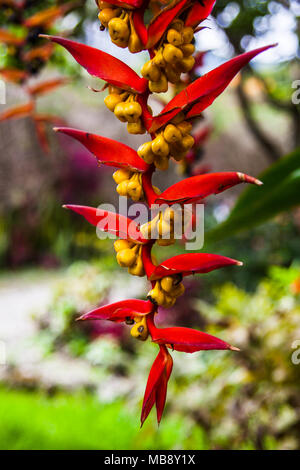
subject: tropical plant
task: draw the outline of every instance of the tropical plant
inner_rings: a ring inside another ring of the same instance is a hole
[[[57,78],[33,84],[28,83],[31,78],[37,76],[54,53],[54,46],[39,36],[43,33],[52,32],[54,23],[59,19],[63,17],[70,11],[84,3],[84,1],[71,2],[51,0],[47,2],[24,0],[20,2],[16,0],[1,0],[0,25],[0,44],[1,48],[0,75],[5,81],[21,85],[28,97],[27,102],[7,109],[0,114],[0,122],[9,119],[18,119],[29,115],[33,119],[41,146],[45,152],[49,151],[49,145],[46,133],[47,122],[53,125],[62,125],[62,119],[46,114],[36,113],[36,99],[41,96],[52,91],[67,82],[65,78]]]
[[[154,322],[160,307],[171,308],[184,291],[182,280],[185,276],[197,273],[206,273],[229,265],[242,265],[239,261],[219,255],[203,253],[190,253],[178,255],[158,264],[150,253],[155,243],[162,247],[173,244],[180,230],[190,230],[195,220],[193,214],[185,211],[185,203],[195,204],[211,194],[216,194],[241,183],[262,184],[259,180],[239,172],[227,172],[198,175],[182,180],[162,192],[152,185],[152,175],[157,170],[167,170],[170,158],[179,161],[183,160],[194,145],[194,139],[191,135],[192,124],[201,114],[225,89],[233,78],[252,58],[273,46],[267,46],[239,55],[189,84],[182,82],[182,74],[190,71],[194,66],[194,34],[202,29],[201,23],[210,14],[215,0],[199,1],[175,0],[163,9],[159,2],[150,2],[146,0],[128,0],[124,3],[117,0],[98,2],[101,30],[108,29],[113,43],[134,53],[144,50],[148,51],[150,58],[141,69],[142,78],[127,65],[114,57],[100,50],[61,37],[47,36],[51,41],[61,45],[92,75],[106,81],[103,90],[108,89],[108,94],[104,102],[120,121],[127,123],[127,131],[132,134],[148,133],[151,139],[140,146],[137,152],[122,143],[84,131],[62,127],[55,130],[75,138],[94,154],[99,162],[119,168],[113,175],[119,194],[144,203],[150,208],[157,205],[157,212],[150,222],[140,225],[123,215],[96,208],[69,204],[64,206],[80,214],[99,230],[111,233],[119,238],[114,244],[119,265],[128,268],[129,273],[136,276],[146,275],[152,286],[145,300],[130,299],[99,307],[81,316],[80,320],[107,320],[131,324],[131,336],[144,342],[149,336],[159,347],[159,351],[150,371],[145,393],[141,417],[142,425],[155,403],[157,411],[157,419],[160,423],[165,404],[168,380],[171,374],[173,362],[168,349],[190,353],[197,351],[218,349],[238,350],[233,346],[207,333],[183,327],[157,328]],[[166,105],[158,115],[153,116],[148,100],[151,93],[167,92],[171,83],[183,88]],[[156,12],[146,23],[154,8]]]

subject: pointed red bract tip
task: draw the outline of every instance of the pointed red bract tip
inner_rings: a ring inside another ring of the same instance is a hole
[[[231,346],[228,348],[232,351],[240,352],[241,350],[238,348],[234,346],[229,345]]]
[[[241,181],[247,183],[259,185],[260,185],[264,184],[259,180],[256,178],[246,174],[239,172],[237,172],[237,175],[240,180]]]
[[[145,392],[141,415],[141,428],[155,403],[156,404],[158,425],[160,423],[162,416],[166,400],[167,388],[168,383],[172,370],[173,362],[172,358],[164,345],[160,345],[160,350],[152,366],[149,374]],[[148,323],[148,316],[147,318],[147,325]]]

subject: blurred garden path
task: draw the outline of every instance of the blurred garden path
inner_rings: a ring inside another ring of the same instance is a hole
[[[54,385],[66,388],[96,384],[96,380],[92,379],[92,369],[89,364],[79,359],[73,359],[62,353],[53,354],[45,358],[43,346],[35,336],[38,330],[36,319],[42,316],[49,306],[53,293],[53,288],[64,274],[59,271],[39,271],[4,275],[0,276],[0,302],[1,306],[0,339],[4,343],[6,352],[6,365],[0,365],[0,380],[4,380],[15,385],[20,384],[34,387],[38,384],[43,387],[48,388]]]

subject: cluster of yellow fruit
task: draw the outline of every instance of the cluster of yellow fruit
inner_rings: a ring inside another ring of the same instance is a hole
[[[142,123],[141,117],[142,113],[142,108],[140,104],[136,101],[136,95],[116,87],[110,85],[108,88],[109,93],[104,100],[104,102],[108,109],[112,112],[114,112],[115,116],[122,122],[127,122],[127,129],[130,134],[144,134],[146,131]]]
[[[118,185],[116,189],[120,196],[131,197],[132,200],[136,202],[144,200],[144,195],[142,183],[142,174],[137,172],[132,172],[129,170],[121,169],[114,172],[113,177],[114,180]]]
[[[164,210],[159,212],[150,222],[146,223],[139,228],[144,238],[153,240],[156,239],[158,246],[167,246],[171,245],[175,243],[175,235],[181,237],[184,232],[186,227],[190,224],[191,220],[191,213],[184,211],[180,208],[176,210],[169,207]]]
[[[185,118],[184,113],[180,112],[171,122],[172,123],[166,125],[164,129],[159,131],[153,141],[144,143],[139,147],[138,152],[139,156],[148,164],[154,163],[155,167],[160,170],[164,170],[168,169],[169,163],[169,158],[173,158],[177,161],[183,160],[189,150],[194,146],[194,138],[189,134],[192,128],[192,124],[184,120]]]
[[[156,304],[163,307],[168,308],[172,307],[175,303],[177,298],[183,294],[185,290],[184,285],[180,282],[181,278],[178,276],[166,276],[160,280],[156,281],[154,288],[149,292],[147,297],[152,299]]]
[[[184,22],[178,19],[171,26],[166,35],[166,39],[156,52],[153,58],[144,64],[141,71],[143,77],[149,80],[149,88],[151,92],[156,93],[166,92],[168,89],[168,81],[174,84],[178,83],[180,80],[181,73],[187,72],[191,70],[195,64],[195,60],[192,55],[195,50],[195,46],[191,42],[194,37],[194,30],[190,27],[184,27]]]
[[[117,252],[117,260],[118,264],[122,267],[128,267],[128,272],[133,275],[141,277],[145,275],[141,253],[142,245],[136,244],[127,240],[119,239],[114,244],[115,251]]]
[[[98,5],[100,12],[98,16],[101,23],[101,29],[109,28],[108,29],[111,39],[114,44],[122,48],[128,48],[131,53],[135,53],[139,52],[144,48],[135,30],[133,23],[131,14],[120,8],[103,1],[98,1]]]
[[[144,316],[138,316],[129,322],[126,323],[129,324],[133,324],[134,321],[135,323],[130,332],[131,336],[142,341],[145,341],[148,337],[148,331],[146,319],[146,315]]]

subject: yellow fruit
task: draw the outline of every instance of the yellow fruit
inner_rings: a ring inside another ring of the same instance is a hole
[[[149,81],[149,88],[151,92],[156,93],[166,92],[168,89],[168,82],[165,74],[163,73],[161,73],[161,77],[160,77],[159,81],[153,82],[155,81]]]
[[[119,169],[113,173],[113,177],[114,181],[118,184],[122,183],[124,181],[129,180],[133,173],[128,170],[123,169]]]
[[[160,288],[160,286],[159,281],[157,281],[154,288],[149,292],[147,297],[149,297],[155,302],[159,305],[163,305],[164,304],[165,296],[163,292]]]
[[[169,246],[175,244],[175,240],[174,238],[166,239],[159,238],[158,240],[157,238],[157,244],[160,246]]]
[[[122,267],[129,267],[131,266],[135,263],[136,259],[136,255],[132,249],[126,249],[119,251],[117,254],[117,260],[118,264]]]
[[[182,34],[183,42],[185,43],[189,43],[193,40],[194,34],[194,32],[192,28],[190,27],[186,27],[182,30]]]
[[[113,19],[116,15],[116,9],[109,8],[105,8],[99,13],[98,17],[100,21],[103,26],[107,27],[110,20]]]
[[[145,273],[141,256],[139,256],[136,261],[132,266],[128,268],[128,272],[133,275],[137,276],[142,277],[146,274]]]
[[[182,34],[175,29],[172,28],[168,30],[167,37],[167,41],[171,44],[175,46],[180,46],[183,42]]]
[[[180,296],[185,292],[185,288],[183,284],[181,283],[176,286],[174,286],[170,293],[171,296],[176,298]]]
[[[140,52],[143,48],[143,45],[140,40],[134,29],[131,28],[131,32],[128,43],[128,48],[131,53],[136,53]]]
[[[181,144],[185,150],[189,150],[193,147],[194,143],[195,142],[193,137],[191,135],[187,135],[185,136],[184,136],[181,142]]]
[[[111,4],[107,2],[103,1],[97,1],[98,7],[102,10],[106,8],[111,8]]]
[[[120,18],[113,18],[109,21],[108,26],[109,32],[111,39],[115,41],[128,42],[130,33],[128,26],[126,22]]]
[[[136,202],[139,201],[142,195],[142,188],[138,181],[130,181],[127,186],[127,191],[128,195]]]
[[[173,284],[174,278],[170,276],[167,276],[161,279],[161,286],[164,291],[168,293],[170,293],[171,292],[173,288]]]
[[[163,212],[162,216],[164,220],[168,223],[170,222],[174,222],[175,215],[175,211],[169,207]]]
[[[108,86],[109,94],[119,94],[124,93],[122,92],[124,91],[119,88],[115,86],[111,85]]]
[[[146,130],[143,125],[140,119],[139,118],[137,122],[129,123],[127,125],[127,129],[130,134],[144,134]]]
[[[169,153],[169,146],[162,134],[159,134],[152,142],[152,150],[154,154],[163,157],[167,157]]]
[[[182,59],[176,66],[181,72],[186,72],[190,71],[193,67],[195,63],[195,60],[193,56],[189,56]]]
[[[148,338],[148,331],[146,319],[146,316],[141,316],[143,317],[136,317],[137,322],[136,323],[132,328],[130,332],[131,336],[132,336],[137,339],[144,341]]]
[[[163,55],[164,60],[168,63],[173,64],[174,64],[183,59],[183,54],[181,50],[171,44],[166,44],[164,48]]]
[[[127,240],[121,239],[120,239],[114,242],[114,248],[116,252],[118,252],[126,249],[130,249],[132,245],[132,243]]]
[[[128,123],[136,123],[139,119],[142,113],[142,109],[139,103],[137,102],[128,102],[130,103],[126,103],[124,109],[124,115]]]
[[[119,39],[115,40],[112,39],[112,42],[119,47],[124,49],[124,48],[128,47],[128,41],[123,39]]]
[[[162,156],[156,155],[154,163],[156,168],[162,171],[164,171],[168,169],[169,165],[169,161],[168,157],[164,157]]]
[[[177,19],[173,21],[171,25],[171,28],[174,29],[179,32],[182,31],[182,30],[184,26],[184,22],[182,20],[178,19]]]
[[[140,226],[140,231],[142,235],[145,239],[149,239],[152,238],[151,235],[151,225],[150,223],[146,223]]]
[[[165,65],[165,61],[163,57],[162,49],[160,49],[156,54],[154,58],[153,59],[153,63],[160,67],[164,67]]]
[[[192,129],[192,125],[191,123],[186,121],[181,121],[177,126],[177,127],[183,135],[186,135],[190,133]]]
[[[151,60],[147,62],[146,62],[142,68],[141,71],[142,76],[148,80],[155,82],[159,81],[161,74],[159,67]]]
[[[158,224],[158,231],[159,235],[165,239],[169,239],[172,238],[173,234],[173,231],[170,225],[165,220],[161,219]]]
[[[181,160],[185,157],[186,153],[186,150],[182,147],[181,142],[181,141],[176,142],[178,143],[170,144],[170,157],[173,157],[176,161],[180,161]]]
[[[164,71],[167,77],[168,81],[169,81],[174,84],[178,83],[180,80],[180,75],[181,75],[179,71],[173,68],[173,66],[169,64],[168,64],[164,67]]]
[[[195,51],[195,46],[192,44],[184,44],[180,47],[183,53],[184,57],[188,57],[192,55]]]
[[[126,122],[125,111],[126,107],[126,103],[121,102],[117,104],[114,109],[114,113],[118,119],[122,122]]]
[[[172,124],[168,124],[164,130],[163,134],[165,139],[168,143],[172,143],[180,141],[182,139],[182,135],[178,128],[174,125]]]
[[[149,164],[153,163],[155,156],[155,155],[152,150],[152,142],[147,142],[143,144],[142,144],[137,151],[138,154],[145,162]]]
[[[169,308],[173,306],[175,304],[176,300],[176,298],[169,295],[165,295],[164,304],[162,305],[166,308]]]
[[[116,187],[116,190],[120,196],[125,196],[123,197],[127,196],[127,190],[128,182],[127,180],[122,182]]]
[[[118,103],[122,102],[122,99],[120,95],[118,94],[108,94],[104,100],[104,102],[108,109],[113,112],[115,108]]]

